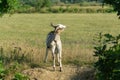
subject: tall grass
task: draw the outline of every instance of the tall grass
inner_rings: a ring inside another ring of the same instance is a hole
[[[8,16],[10,15],[6,15],[1,18],[0,19],[0,44],[1,48],[0,53],[1,57],[3,58],[5,63],[8,64],[13,61],[17,61],[21,63],[26,63],[30,65],[32,67],[38,66],[42,66],[43,64],[43,60],[45,53],[45,43],[46,35],[47,35],[49,31],[53,30],[53,28],[49,26],[52,21],[54,24],[61,23],[67,26],[67,27],[63,33],[62,32],[61,37],[63,44],[63,59],[62,59],[64,64],[74,64],[78,65],[89,64],[93,63],[95,60],[95,58],[93,56],[93,45],[94,41],[93,38],[97,33],[102,32],[106,33],[110,33],[114,35],[119,34],[120,28],[120,21],[117,19],[116,14],[15,14],[10,17]],[[49,62],[52,60],[51,55],[50,53],[49,56],[48,60]],[[9,63],[6,62],[9,61]]]

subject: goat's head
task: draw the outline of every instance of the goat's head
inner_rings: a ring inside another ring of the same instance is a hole
[[[63,32],[66,27],[65,25],[59,24],[55,25],[52,23],[51,22],[51,26],[55,28],[55,32],[58,33],[62,32],[62,30]]]

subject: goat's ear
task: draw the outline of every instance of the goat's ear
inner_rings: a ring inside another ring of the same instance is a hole
[[[55,28],[58,26],[56,25],[54,25],[51,21],[51,26]]]

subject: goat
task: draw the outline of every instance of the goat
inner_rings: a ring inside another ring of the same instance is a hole
[[[54,72],[56,70],[55,65],[55,53],[57,55],[58,61],[60,68],[60,73],[62,70],[62,59],[61,61],[62,57],[62,45],[60,37],[61,32],[66,28],[66,26],[61,24],[59,24],[55,25],[51,23],[51,25],[54,29],[54,30],[48,33],[46,41],[46,52],[44,62],[47,62],[48,50],[51,50],[53,59],[53,66]]]

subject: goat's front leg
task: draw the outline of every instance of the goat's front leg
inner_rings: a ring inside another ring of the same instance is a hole
[[[46,52],[44,60],[45,64],[47,62],[48,52],[48,48],[46,48]]]

